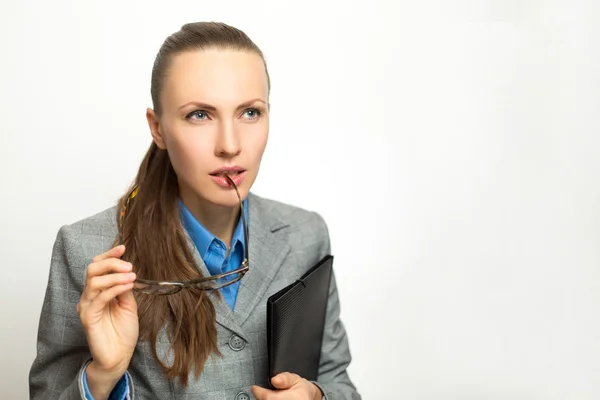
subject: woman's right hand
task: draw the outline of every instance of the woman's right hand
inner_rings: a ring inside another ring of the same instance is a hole
[[[86,370],[89,389],[95,399],[107,398],[114,386],[127,370],[139,336],[139,325],[137,311],[137,304],[132,292],[135,275],[132,271],[132,265],[120,259],[124,253],[125,247],[120,245],[94,258],[87,268],[85,286],[78,305],[77,310],[85,332],[89,348],[93,359]]]

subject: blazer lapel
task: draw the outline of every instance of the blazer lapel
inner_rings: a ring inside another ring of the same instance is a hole
[[[208,295],[215,309],[216,315],[216,321],[223,326],[226,327],[245,339],[247,339],[244,335],[242,330],[235,318],[232,311],[227,303],[223,300],[222,295],[220,298],[215,291],[207,291]],[[193,241],[186,232],[186,236],[188,248],[192,253],[196,264],[204,277],[211,276]]]
[[[249,269],[246,275],[242,278],[234,308],[235,317],[240,326],[245,322],[258,303],[263,297],[290,250],[284,228],[288,227],[269,207],[262,198],[251,193],[248,197],[249,241]]]
[[[263,297],[290,250],[286,235],[282,228],[288,227],[281,219],[270,211],[262,198],[251,193],[248,196],[248,219],[249,241],[246,245],[249,251],[249,270],[241,280],[233,312],[228,304],[213,291],[208,292],[209,297],[214,305],[217,323],[231,330],[244,339],[249,340],[241,327],[258,303]],[[193,255],[195,261],[203,276],[211,276],[196,247],[186,231],[187,246]]]

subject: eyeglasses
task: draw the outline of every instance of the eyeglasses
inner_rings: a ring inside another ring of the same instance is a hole
[[[133,290],[146,294],[159,295],[168,295],[177,293],[185,288],[191,288],[199,290],[217,290],[239,281],[249,269],[248,257],[248,231],[243,204],[237,188],[233,181],[228,175],[224,175],[235,190],[239,201],[245,241],[245,257],[239,268],[225,273],[196,279],[183,282],[157,281],[142,279],[135,279]],[[123,244],[124,238],[124,222],[127,209],[132,199],[138,194],[139,189],[136,185],[126,198],[123,208],[119,216],[119,239],[121,244]]]

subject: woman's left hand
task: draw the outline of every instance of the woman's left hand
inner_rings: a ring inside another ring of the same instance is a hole
[[[273,386],[279,390],[271,390],[256,386],[252,386],[252,393],[257,400],[322,400],[322,395],[320,390],[316,385],[301,377],[295,374],[284,372],[273,377],[271,381]]]

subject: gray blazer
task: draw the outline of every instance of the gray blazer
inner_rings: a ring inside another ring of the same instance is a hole
[[[327,225],[318,214],[263,198],[251,193],[248,198],[249,256],[250,269],[241,282],[234,310],[212,293],[211,297],[216,309],[217,336],[222,358],[210,357],[199,379],[190,374],[188,387],[184,387],[176,381],[168,381],[153,357],[148,343],[139,341],[128,369],[130,380],[129,399],[220,399],[243,400],[252,398],[250,387],[254,384],[266,386],[268,378],[266,327],[266,302],[268,297],[294,281],[331,250]],[[53,250],[48,283],[39,324],[37,351],[29,376],[31,399],[84,399],[81,376],[91,357],[85,335],[76,310],[83,287],[86,269],[93,257],[108,250],[117,234],[115,207],[60,229]],[[326,399],[361,399],[345,370],[351,361],[347,335],[339,317],[340,305],[334,277],[330,288],[321,358],[317,383],[324,392]],[[158,351],[167,363],[170,358],[167,336],[158,338]],[[189,236],[188,243],[204,276],[210,275]]]

